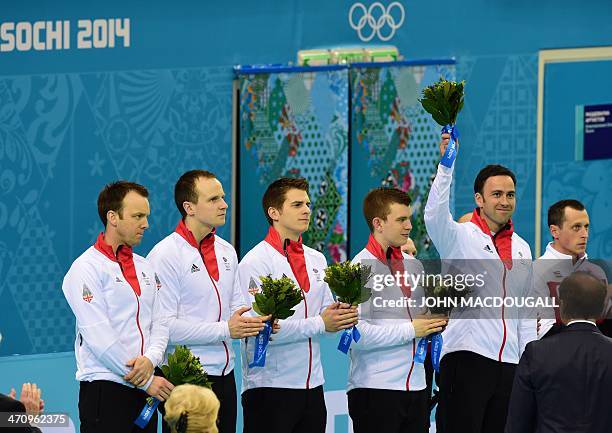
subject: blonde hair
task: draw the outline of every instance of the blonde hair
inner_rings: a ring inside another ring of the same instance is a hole
[[[182,433],[218,433],[217,423],[217,418],[220,406],[220,402],[212,390],[200,386],[188,384],[184,384],[174,388],[165,404],[165,419],[171,428],[173,433],[178,432],[181,416],[186,420],[186,428]]]

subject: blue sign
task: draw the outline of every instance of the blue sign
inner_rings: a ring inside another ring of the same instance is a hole
[[[589,105],[577,107],[577,122],[582,127],[577,129],[577,159],[584,160],[612,159],[612,104],[602,104],[600,105]]]

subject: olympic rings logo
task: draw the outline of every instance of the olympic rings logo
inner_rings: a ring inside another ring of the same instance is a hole
[[[382,41],[389,41],[395,34],[397,29],[403,24],[405,16],[404,8],[400,2],[395,1],[386,8],[382,3],[378,2],[372,3],[368,8],[362,3],[354,3],[350,9],[348,15],[350,26],[357,31],[359,37],[362,41],[367,42],[371,40],[376,36]],[[399,11],[400,18],[397,23],[392,13],[394,9]],[[375,19],[375,12],[378,16],[379,11],[381,16]],[[359,19],[355,23],[355,18]],[[385,30],[387,26],[390,30]],[[364,29],[367,34],[364,35]]]

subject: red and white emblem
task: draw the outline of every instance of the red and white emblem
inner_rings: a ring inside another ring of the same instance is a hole
[[[86,285],[87,284],[83,284],[83,286],[82,297],[85,302],[90,303],[93,299],[94,297],[92,293]]]
[[[252,295],[253,296],[260,291],[260,290],[254,278],[252,276],[249,283],[248,292],[248,293]]]

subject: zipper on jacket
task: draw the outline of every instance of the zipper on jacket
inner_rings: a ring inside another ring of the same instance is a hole
[[[412,360],[409,372],[407,376],[406,383],[406,390],[410,392],[410,384],[409,384],[412,372],[413,372],[414,364],[414,358],[416,351],[416,336],[412,341],[412,346],[413,350],[412,351]]]
[[[206,272],[209,277],[214,288],[216,293],[218,302],[219,310],[217,322],[221,322],[222,310],[222,304],[219,291],[216,284],[215,284],[214,280],[208,271],[206,267],[206,263],[203,257],[201,251],[200,254]],[[222,371],[222,376],[225,376],[225,371],[229,364],[229,353],[226,342],[222,341],[225,350],[226,356],[226,362],[224,367]]]
[[[412,351],[412,358],[410,368],[405,382],[407,391],[410,391],[410,384],[409,384],[412,372],[413,372],[414,364],[414,358],[416,351],[416,339],[417,337],[415,336],[412,341],[413,350]],[[393,270],[391,266],[390,259],[390,257],[386,257],[387,262],[386,264],[391,274],[393,274]],[[411,314],[410,309],[411,308],[407,307],[407,310],[409,318],[412,323],[412,319],[413,321]]]
[[[141,344],[140,353],[142,357],[144,354],[144,337],[140,324],[139,320],[140,306],[139,298],[136,292],[133,290],[134,294],[136,298],[137,304],[136,323],[138,328],[141,339]],[[122,274],[126,280],[127,283],[129,284],[127,277],[124,272],[123,267],[119,261],[118,262],[119,266]]]
[[[137,302],[137,310],[136,321],[137,325],[141,338],[141,348],[140,350],[141,356],[144,355],[144,336],[142,331],[141,328],[139,320],[140,304],[139,300],[137,295],[135,294]]]
[[[502,356],[506,341],[507,337],[507,330],[505,320],[505,306],[503,302],[502,305],[501,317],[503,329],[503,334],[501,346],[498,355],[498,361],[502,362]],[[502,263],[503,269],[502,286],[502,290],[503,298],[505,301],[506,293],[506,287],[505,287],[507,271],[506,270],[506,265],[500,255],[499,250],[495,242],[496,233],[492,238],[494,246],[499,257]]]
[[[227,345],[225,341],[222,341],[222,343],[224,347],[226,355],[226,363],[222,371],[222,376],[225,376],[225,372],[228,366],[229,362],[229,353]]]
[[[310,389],[310,380],[312,368],[312,339],[308,337],[309,351],[309,362],[307,378],[306,383],[306,389]],[[291,270],[296,278],[297,278],[295,270],[289,258],[288,253],[286,247],[287,243],[285,240],[283,247],[284,253]],[[307,319],[308,317],[308,310],[306,298],[306,295],[301,286],[300,288],[302,293],[305,306],[305,313],[304,318]]]
[[[499,352],[498,359],[501,363],[502,359],[502,355],[505,345],[507,336],[507,332],[504,314],[505,312],[505,307],[502,302],[502,317],[501,317],[503,328],[503,337],[501,346]],[[502,282],[503,297],[505,300],[506,294],[506,289],[505,285],[506,281],[506,268],[504,263],[503,268],[504,270]]]

